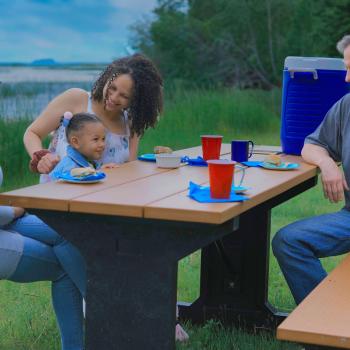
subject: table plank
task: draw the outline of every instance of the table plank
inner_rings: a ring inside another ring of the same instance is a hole
[[[154,219],[167,219],[171,220],[220,224],[277,195],[282,193],[291,188],[316,175],[316,167],[301,161],[301,157],[291,156],[282,156],[283,161],[298,162],[302,165],[298,170],[288,171],[275,171],[259,168],[250,168],[246,169],[246,176],[244,181],[244,185],[252,188],[247,194],[251,199],[245,202],[227,203],[199,203],[191,199],[187,195],[187,190],[151,203],[147,204],[144,211],[144,217]]]
[[[75,212],[85,212],[97,214],[106,214],[132,216],[143,216],[143,207],[148,203],[155,201],[182,191],[187,188],[190,180],[200,183],[204,183],[208,181],[208,171],[206,167],[199,167],[183,166],[168,172],[141,179],[136,181],[93,193],[73,199],[70,204],[70,211]]]
[[[7,205],[18,206],[26,208],[48,209],[55,210],[68,211],[69,205],[69,201],[74,198],[92,193],[150,176],[169,171],[171,169],[161,169],[156,167],[154,163],[136,161],[123,164],[118,168],[105,170],[107,176],[104,181],[93,184],[74,184],[63,182],[53,182],[31,186],[0,194],[0,204]]]

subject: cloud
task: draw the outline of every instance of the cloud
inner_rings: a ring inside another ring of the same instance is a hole
[[[106,1],[92,0],[25,0],[9,1],[0,0],[0,61],[20,61],[25,62],[44,57],[51,57],[59,61],[93,61],[106,62],[115,57],[125,54],[126,48],[130,34],[128,30],[129,26],[137,21],[145,14],[149,13],[156,4],[156,0],[149,1],[135,0],[110,0]]]

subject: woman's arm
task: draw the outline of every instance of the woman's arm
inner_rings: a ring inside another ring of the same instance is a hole
[[[138,148],[140,137],[135,134],[133,135],[135,136],[130,137],[129,144],[129,161],[132,161],[137,159],[138,152]]]
[[[47,135],[58,127],[62,116],[67,111],[71,111],[73,114],[82,111],[84,107],[84,101],[86,105],[87,94],[85,90],[73,88],[64,92],[52,100],[39,116],[27,129],[24,135],[24,143],[28,153],[32,157],[34,152],[42,149],[42,141]]]
[[[40,173],[49,173],[58,162],[60,157],[49,153],[45,155],[39,155],[40,160],[36,159],[38,155],[38,151],[42,150],[42,140],[51,132],[58,128],[62,116],[66,111],[70,111],[74,114],[85,110],[88,96],[85,90],[73,88],[66,91],[52,100],[39,116],[26,130],[23,140],[28,153],[35,162],[37,169]]]
[[[320,146],[312,144],[305,144],[302,150],[302,155],[303,159],[307,162],[315,165],[319,167],[321,171],[321,177],[323,186],[324,196],[332,202],[338,202],[344,199],[344,190],[349,190],[349,188],[344,176],[344,175],[334,160],[330,156],[327,150]]]

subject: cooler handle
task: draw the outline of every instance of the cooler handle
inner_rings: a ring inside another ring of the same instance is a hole
[[[319,79],[318,78],[317,70],[316,69],[308,68],[288,68],[289,73],[290,71],[290,76],[293,80],[294,76],[294,73],[297,72],[309,72],[313,74],[314,81],[315,80]]]

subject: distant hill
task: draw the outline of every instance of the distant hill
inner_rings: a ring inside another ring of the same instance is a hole
[[[51,66],[59,64],[53,59],[49,58],[44,58],[46,59],[40,59],[32,61],[31,65],[34,66]]]

